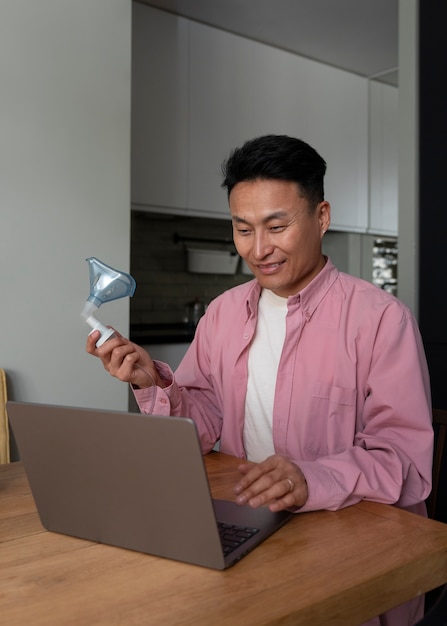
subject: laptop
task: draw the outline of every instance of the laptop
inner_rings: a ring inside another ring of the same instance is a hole
[[[255,510],[229,501],[212,499],[196,428],[192,419],[9,401],[7,405],[8,415],[42,524],[47,530],[215,569],[223,570],[234,564],[291,518],[291,512],[272,513],[266,506]]]

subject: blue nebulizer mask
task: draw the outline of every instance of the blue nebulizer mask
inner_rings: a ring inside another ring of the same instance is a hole
[[[132,276],[124,272],[116,270],[94,257],[86,258],[89,265],[90,294],[83,308],[81,315],[89,326],[94,330],[100,330],[101,336],[95,345],[98,347],[107,341],[114,334],[114,330],[105,326],[95,318],[94,313],[101,305],[107,302],[125,297],[129,297],[133,296],[136,286],[136,282]]]

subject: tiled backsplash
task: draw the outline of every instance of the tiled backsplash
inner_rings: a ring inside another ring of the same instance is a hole
[[[170,323],[183,322],[186,304],[198,298],[202,303],[207,303],[228,288],[250,280],[250,276],[241,273],[241,267],[239,263],[236,275],[191,273],[187,271],[187,255],[184,241],[175,241],[175,235],[186,238],[232,241],[231,222],[225,220],[175,216],[132,211],[131,216],[131,272],[137,283],[135,295],[130,301],[130,316],[131,324],[153,323]]]
[[[131,271],[138,285],[134,296],[130,301],[130,314],[131,324],[143,324],[176,323],[184,321],[186,305],[197,298],[205,304],[227,289],[250,279],[249,275],[243,274],[239,263],[236,275],[193,273],[187,271],[187,256],[185,239],[191,238],[191,245],[197,245],[192,239],[224,240],[229,242],[227,247],[232,248],[232,231],[230,219],[226,220],[176,216],[134,211],[131,214]],[[323,242],[323,251],[330,256],[339,269],[372,281],[372,253],[375,237],[356,233],[336,232],[329,231],[325,236]],[[179,241],[174,240],[176,235],[180,237]]]

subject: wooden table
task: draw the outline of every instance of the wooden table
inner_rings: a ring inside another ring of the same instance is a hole
[[[0,621],[9,626],[114,626],[228,625],[261,626],[269,624],[343,626],[356,625],[388,609],[447,581],[447,525],[413,515],[390,506],[367,502],[336,512],[322,511],[298,515],[262,545],[230,569],[220,572],[48,532],[40,524],[22,464],[0,465]],[[214,497],[231,498],[238,460],[214,452],[205,458]]]

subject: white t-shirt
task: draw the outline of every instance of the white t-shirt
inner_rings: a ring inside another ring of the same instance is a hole
[[[270,290],[262,289],[258,307],[258,318],[255,336],[250,348],[248,363],[248,384],[245,404],[244,439],[244,445],[248,460],[259,463],[275,452],[273,444],[272,431],[273,408],[278,367],[285,338],[286,329],[287,299],[276,295]]]

